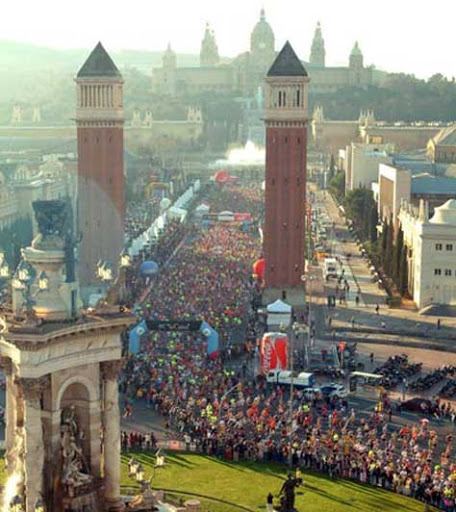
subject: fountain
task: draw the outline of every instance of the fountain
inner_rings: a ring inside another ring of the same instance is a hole
[[[265,162],[265,149],[258,147],[250,140],[248,140],[244,147],[239,147],[228,150],[226,159],[218,159],[213,165],[213,167],[227,167],[231,168],[235,167],[254,166],[264,166]]]

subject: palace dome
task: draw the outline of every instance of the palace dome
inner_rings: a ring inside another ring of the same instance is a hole
[[[251,37],[251,51],[254,52],[260,50],[260,51],[269,50],[274,50],[274,43],[275,39],[273,31],[270,25],[266,20],[265,15],[265,11],[266,10],[262,9],[260,15],[260,20],[256,24],[252,32]]]
[[[456,199],[450,199],[441,206],[435,208],[433,217],[430,219],[430,223],[437,224],[456,225]]]

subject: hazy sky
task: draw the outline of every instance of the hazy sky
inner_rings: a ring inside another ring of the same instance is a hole
[[[374,64],[381,69],[414,73],[423,78],[437,72],[450,76],[456,75],[455,28],[456,0],[436,0],[429,2],[410,0],[150,0],[8,0],[2,3],[2,25],[0,39],[30,42],[42,45],[67,48],[82,47],[91,48],[100,39],[108,49],[130,48],[162,51],[170,40],[176,52],[198,53],[206,21],[210,22],[215,31],[220,55],[233,56],[248,49],[251,31],[258,18],[262,5],[266,10],[266,16],[275,33],[277,50],[288,38],[302,59],[307,60],[316,21],[321,20],[326,46],[327,65],[345,65],[354,42],[358,38],[366,64]]]

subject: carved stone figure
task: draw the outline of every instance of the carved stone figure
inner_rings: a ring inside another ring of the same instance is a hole
[[[67,486],[68,494],[71,495],[76,487],[90,483],[93,479],[90,474],[88,465],[83,452],[81,444],[84,437],[83,431],[78,427],[76,411],[73,405],[62,411],[61,418],[61,429],[62,465],[62,483]]]
[[[39,201],[33,201],[33,207],[34,211],[39,233],[45,236],[51,235],[64,236],[66,228],[68,212],[66,202],[59,200],[41,200]]]
[[[282,486],[279,496],[282,496],[280,512],[294,512],[295,510],[294,506],[295,498],[295,487],[299,486],[296,479],[292,477],[293,476],[289,474],[287,479]]]

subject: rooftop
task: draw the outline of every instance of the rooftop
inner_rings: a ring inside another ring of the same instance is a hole
[[[436,195],[443,195],[456,194],[456,178],[432,175],[428,173],[420,173],[412,176],[411,187],[411,194]]]
[[[89,56],[77,74],[78,79],[79,78],[108,77],[116,77],[121,78],[121,74],[111,58],[101,43],[99,42]]]
[[[308,77],[307,72],[289,42],[287,41],[284,46],[275,59],[267,74],[268,77]]]
[[[456,226],[456,199],[450,199],[441,206],[435,208],[434,214],[432,218],[430,219],[430,223],[435,224],[443,224],[452,225]]]
[[[433,139],[434,143],[437,145],[452,146],[456,145],[456,124],[452,125],[442,129]]]

